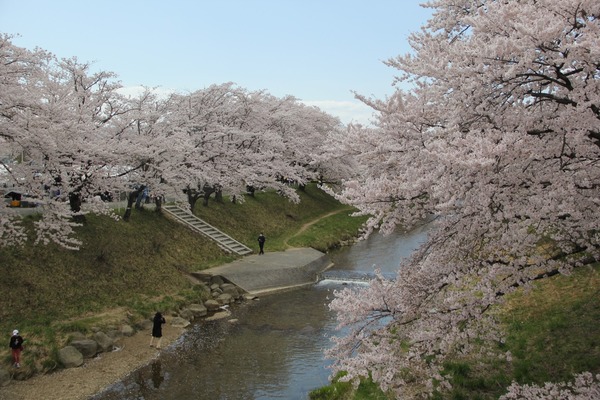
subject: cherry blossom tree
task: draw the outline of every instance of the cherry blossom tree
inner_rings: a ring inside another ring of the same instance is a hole
[[[83,218],[82,202],[89,201],[88,211],[94,209],[93,200],[97,195],[106,191],[114,184],[106,167],[114,161],[110,144],[113,134],[111,120],[125,111],[115,92],[120,85],[114,81],[114,74],[106,72],[90,73],[90,65],[71,59],[58,60],[50,54],[39,50],[31,52],[12,45],[10,36],[4,35],[0,44],[2,100],[1,133],[4,160],[2,166],[5,185],[31,197],[46,210],[35,223],[38,241],[45,243],[53,241],[70,248],[77,248],[78,241],[72,237],[77,218]],[[0,213],[3,228],[0,234],[3,243],[19,241],[23,239],[18,218],[9,215],[11,210],[3,209]],[[99,213],[107,210],[102,207],[95,207]]]
[[[364,290],[345,289],[338,293],[330,307],[337,312],[340,325],[350,327],[350,334],[337,338],[329,353],[335,360],[334,371],[347,370],[347,380],[370,374],[377,383],[409,399],[415,388],[421,393],[449,386],[439,372],[445,357],[492,352],[503,337],[493,311],[506,294],[539,279],[599,260],[600,144],[600,3],[589,0],[531,0],[507,1],[439,0],[426,3],[435,10],[427,24],[410,38],[413,53],[387,60],[388,65],[401,71],[396,83],[410,82],[412,88],[381,100],[357,96],[378,111],[377,129],[364,129],[361,136],[351,132],[331,149],[334,156],[342,156],[346,150],[360,166],[356,178],[345,180],[338,197],[371,217],[367,228],[389,232],[398,227],[409,229],[432,215],[437,220],[427,242],[400,269],[394,282],[378,277]]]
[[[120,84],[113,73],[104,71],[94,72],[90,64],[79,62],[76,58],[59,60],[50,53],[40,50],[31,51],[14,46],[9,35],[1,35],[0,40],[0,131],[2,184],[33,198],[43,211],[35,222],[37,243],[55,242],[74,250],[79,244],[73,230],[88,211],[112,214],[110,206],[98,200],[105,195],[128,193],[129,204],[124,217],[129,219],[133,202],[148,190],[158,199],[194,204],[197,199],[225,192],[240,199],[249,186],[262,189],[275,189],[292,200],[299,199],[293,188],[286,184],[286,179],[302,184],[315,176],[316,169],[310,156],[329,132],[339,125],[339,121],[315,108],[305,106],[292,97],[278,99],[264,91],[250,92],[231,83],[211,86],[193,93],[159,96],[155,90],[146,87],[138,96],[128,97],[119,94]],[[24,243],[26,237],[18,213],[7,206],[0,209],[0,245]]]

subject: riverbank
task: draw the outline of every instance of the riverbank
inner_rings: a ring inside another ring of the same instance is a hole
[[[140,331],[129,337],[121,337],[115,344],[119,350],[101,354],[93,359],[86,360],[83,366],[75,368],[63,369],[51,374],[39,375],[23,381],[13,381],[7,386],[0,388],[0,400],[85,400],[144,365],[148,364],[159,355],[161,350],[149,346],[150,336],[150,330]],[[166,348],[180,338],[186,328],[175,327],[167,323],[163,330],[162,350]],[[22,357],[27,357],[26,350]]]

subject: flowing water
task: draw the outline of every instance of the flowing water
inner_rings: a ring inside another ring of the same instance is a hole
[[[196,323],[173,345],[163,350],[159,358],[93,397],[92,400],[167,400],[208,399],[212,400],[269,399],[307,399],[311,390],[328,384],[330,361],[324,358],[323,351],[330,346],[330,337],[337,334],[335,316],[327,309],[333,290],[339,289],[348,281],[354,281],[358,276],[371,275],[375,267],[380,268],[383,273],[393,275],[402,259],[406,257],[427,238],[426,227],[405,233],[400,232],[389,236],[375,235],[352,246],[333,251],[328,255],[335,266],[327,272],[319,283],[310,288],[270,295],[232,308],[232,320],[204,321]]]

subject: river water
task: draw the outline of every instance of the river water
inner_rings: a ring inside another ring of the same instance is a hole
[[[387,236],[376,234],[352,246],[333,251],[328,255],[335,266],[326,273],[324,279],[312,287],[267,296],[232,308],[232,323],[229,319],[197,322],[173,345],[163,350],[158,358],[95,396],[91,400],[169,400],[208,399],[212,400],[273,399],[307,399],[311,390],[328,384],[330,371],[327,367],[330,363],[323,355],[323,351],[330,346],[330,337],[337,334],[335,316],[328,309],[328,303],[333,297],[332,292],[360,275],[371,274],[376,266],[385,274],[394,275],[401,260],[407,256],[426,239],[427,227],[408,232],[400,232]]]

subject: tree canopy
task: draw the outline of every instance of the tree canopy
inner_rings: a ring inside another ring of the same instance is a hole
[[[530,0],[508,1],[437,0],[426,3],[435,11],[426,25],[410,37],[413,53],[389,59],[386,63],[400,72],[395,83],[410,82],[412,89],[402,90],[383,100],[356,95],[377,110],[376,129],[349,128],[347,136],[336,136],[329,145],[335,156],[351,155],[358,166],[354,175],[345,180],[337,198],[359,208],[361,214],[371,216],[367,227],[388,232],[399,227],[408,229],[432,216],[436,221],[426,244],[401,267],[395,281],[376,279],[367,289],[339,291],[331,306],[338,314],[339,324],[351,327],[351,334],[338,338],[329,353],[335,360],[334,371],[348,371],[347,380],[369,375],[385,389],[394,390],[405,399],[411,396],[405,391],[407,382],[419,383],[423,391],[431,390],[435,381],[446,384],[439,371],[446,356],[491,350],[494,345],[474,346],[475,342],[497,343],[503,339],[491,310],[510,292],[544,276],[556,274],[599,259],[600,115],[600,3],[589,0]]]
[[[99,199],[108,195],[117,196],[141,187],[149,188],[155,195],[184,203],[217,191],[241,198],[250,186],[254,190],[275,189],[295,202],[299,197],[286,183],[304,184],[322,174],[315,158],[320,151],[320,145],[330,131],[341,128],[339,120],[314,107],[309,107],[292,97],[277,98],[264,91],[251,92],[232,83],[217,84],[191,93],[175,93],[160,97],[154,89],[146,88],[138,96],[126,97],[119,92],[122,87],[115,74],[104,71],[94,72],[91,64],[79,62],[76,58],[59,60],[49,52],[37,49],[33,51],[13,46],[10,35],[0,35],[0,183],[9,189],[27,196],[41,207],[40,219],[35,222],[35,241],[43,243],[55,242],[75,250],[79,244],[73,229],[86,212],[112,213],[110,206]],[[0,209],[0,245],[23,244],[27,237],[18,214],[8,206]]]

